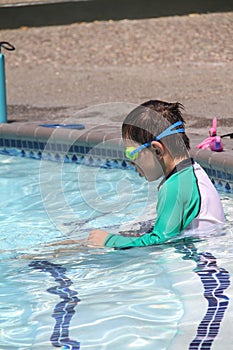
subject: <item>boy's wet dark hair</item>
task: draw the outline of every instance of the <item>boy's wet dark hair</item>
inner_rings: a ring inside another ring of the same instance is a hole
[[[170,103],[158,100],[150,100],[137,107],[127,115],[122,125],[122,135],[123,139],[128,139],[140,144],[143,144],[154,139],[158,135],[171,125],[178,121],[182,121],[184,127],[185,122],[183,118],[181,110],[183,109],[183,105],[177,102],[175,103]],[[175,158],[186,156],[187,152],[190,148],[190,142],[188,137],[185,133],[179,133],[162,138],[161,141],[169,151],[171,155]]]

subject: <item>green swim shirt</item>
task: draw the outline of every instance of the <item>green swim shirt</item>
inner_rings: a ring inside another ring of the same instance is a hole
[[[177,165],[177,167],[164,179],[160,185],[158,195],[158,200],[156,209],[157,213],[157,218],[152,232],[150,232],[138,237],[129,237],[113,234],[109,234],[106,239],[104,245],[108,247],[121,248],[136,247],[154,245],[163,243],[177,235],[182,231],[196,218],[200,211],[201,201],[200,193],[195,173],[191,159],[186,159]]]

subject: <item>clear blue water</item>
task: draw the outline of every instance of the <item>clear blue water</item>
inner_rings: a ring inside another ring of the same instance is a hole
[[[33,161],[15,157],[1,156],[0,176],[1,198],[0,274],[0,349],[83,349],[87,350],[112,349],[168,350],[193,349],[232,349],[231,321],[233,314],[232,298],[233,290],[230,280],[233,270],[232,258],[233,208],[232,194],[220,193],[227,219],[227,225],[199,241],[127,250],[89,249],[83,242],[91,228],[112,226],[111,232],[137,227],[137,222],[155,217],[156,184],[147,184],[132,171],[88,167],[80,165]],[[70,246],[50,244],[68,238],[80,239],[80,245]]]

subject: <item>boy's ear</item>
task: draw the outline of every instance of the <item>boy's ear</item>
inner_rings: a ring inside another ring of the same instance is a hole
[[[165,149],[164,148],[163,144],[157,141],[152,141],[151,145],[152,149],[158,158],[162,158],[164,154]]]

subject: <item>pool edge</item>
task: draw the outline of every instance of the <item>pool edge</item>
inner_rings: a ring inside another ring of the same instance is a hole
[[[75,161],[87,157],[93,166],[93,158],[103,159],[106,161],[112,161],[119,162],[119,166],[126,167],[126,160],[124,154],[124,146],[121,139],[121,133],[120,124],[116,123],[101,125],[85,125],[85,129],[79,130],[63,128],[48,128],[38,125],[41,123],[27,123],[20,122],[16,123],[0,124],[0,147],[1,153],[6,153],[10,150],[19,149],[18,155],[26,156],[39,159],[44,155],[50,155],[49,160],[61,160],[65,157],[71,161]],[[209,150],[201,150],[194,147],[204,138],[196,134],[188,134],[191,141],[191,149],[190,154],[206,171],[212,181],[224,187],[229,191],[233,191],[233,140],[223,139],[224,148],[224,152],[213,152]]]

